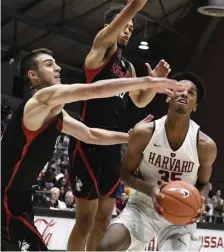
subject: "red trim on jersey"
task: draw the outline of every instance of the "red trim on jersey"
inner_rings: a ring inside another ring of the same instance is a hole
[[[36,233],[36,234],[43,242],[43,238],[40,234],[23,216],[17,216],[19,217],[15,217],[18,219],[29,228],[32,232]]]
[[[120,182],[120,177],[116,183],[107,194],[107,196],[110,196],[116,189]]]
[[[94,79],[96,75],[100,73],[105,66],[106,66],[108,62],[105,62],[103,65],[95,69],[88,69],[84,66],[85,75],[86,77],[87,83],[91,83],[93,79]]]
[[[21,127],[23,131],[26,138],[26,143],[23,148],[20,160],[17,162],[13,170],[13,172],[10,180],[8,184],[5,188],[4,193],[4,202],[3,200],[4,207],[6,211],[7,219],[7,227],[6,225],[8,240],[10,240],[9,227],[10,223],[10,219],[13,218],[18,219],[31,229],[32,232],[38,233],[39,237],[41,237],[37,231],[38,230],[36,230],[21,216],[13,216],[9,208],[8,203],[8,197],[7,193],[14,179],[19,168],[21,163],[24,159],[26,157],[27,151],[30,145],[35,138],[36,137],[47,128],[50,124],[55,118],[55,117],[48,122],[39,129],[35,131],[28,130],[25,126],[23,122],[23,118],[21,121]]]
[[[23,130],[25,137],[26,135],[27,143],[33,141],[35,137],[36,137],[48,127],[52,122],[53,121],[55,120],[55,117],[54,117],[51,119],[39,129],[34,131],[32,131],[26,128],[26,126],[25,126],[22,118],[21,122],[22,130]]]
[[[81,148],[81,147],[80,145],[78,149],[80,154],[80,155],[89,173],[92,179],[96,190],[99,197],[99,191],[97,181],[95,176],[89,163],[85,155],[85,154]]]

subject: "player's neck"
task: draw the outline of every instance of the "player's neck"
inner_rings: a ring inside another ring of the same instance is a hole
[[[168,130],[175,131],[176,133],[180,132],[184,134],[185,133],[188,131],[190,119],[190,114],[189,116],[185,114],[182,115],[171,111],[169,111],[167,117],[166,124],[166,130]]]

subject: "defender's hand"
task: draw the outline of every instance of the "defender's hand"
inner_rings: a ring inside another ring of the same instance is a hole
[[[152,69],[149,63],[145,63],[148,73],[149,76],[156,77],[167,77],[168,75],[171,71],[170,65],[163,59],[162,59],[152,71]]]

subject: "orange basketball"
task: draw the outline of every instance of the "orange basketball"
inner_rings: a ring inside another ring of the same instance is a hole
[[[192,185],[182,181],[173,181],[166,185],[161,189],[161,193],[164,195],[164,199],[159,199],[159,203],[163,208],[163,212],[162,214],[165,219],[170,222],[177,225],[184,225],[188,224],[193,221],[191,220],[198,215],[198,211],[202,206],[202,201],[201,196],[198,190]]]

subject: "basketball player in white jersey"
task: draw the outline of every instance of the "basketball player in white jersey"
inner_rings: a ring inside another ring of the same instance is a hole
[[[160,119],[146,124],[138,124],[131,133],[128,145],[128,150],[125,156],[121,173],[121,177],[124,182],[137,191],[130,199],[126,207],[121,214],[109,227],[101,243],[99,250],[106,250],[121,251],[128,250],[134,251],[144,250],[145,247],[154,236],[157,236],[159,251],[199,251],[201,247],[201,243],[194,233],[196,229],[196,220],[192,220],[192,224],[185,226],[172,225],[162,217],[157,209],[162,210],[158,203],[157,199],[162,196],[159,192],[159,188],[163,182],[169,182],[175,180],[182,180],[196,186],[200,192],[202,196],[207,197],[209,189],[208,185],[212,171],[212,165],[216,157],[216,145],[212,139],[199,130],[199,126],[193,121],[190,118],[191,113],[195,111],[204,94],[204,89],[201,80],[195,75],[191,73],[185,72],[172,77],[187,86],[186,90],[179,92],[174,91],[174,97],[168,98],[169,106],[168,114]],[[203,208],[199,210],[199,218],[203,211]]]

